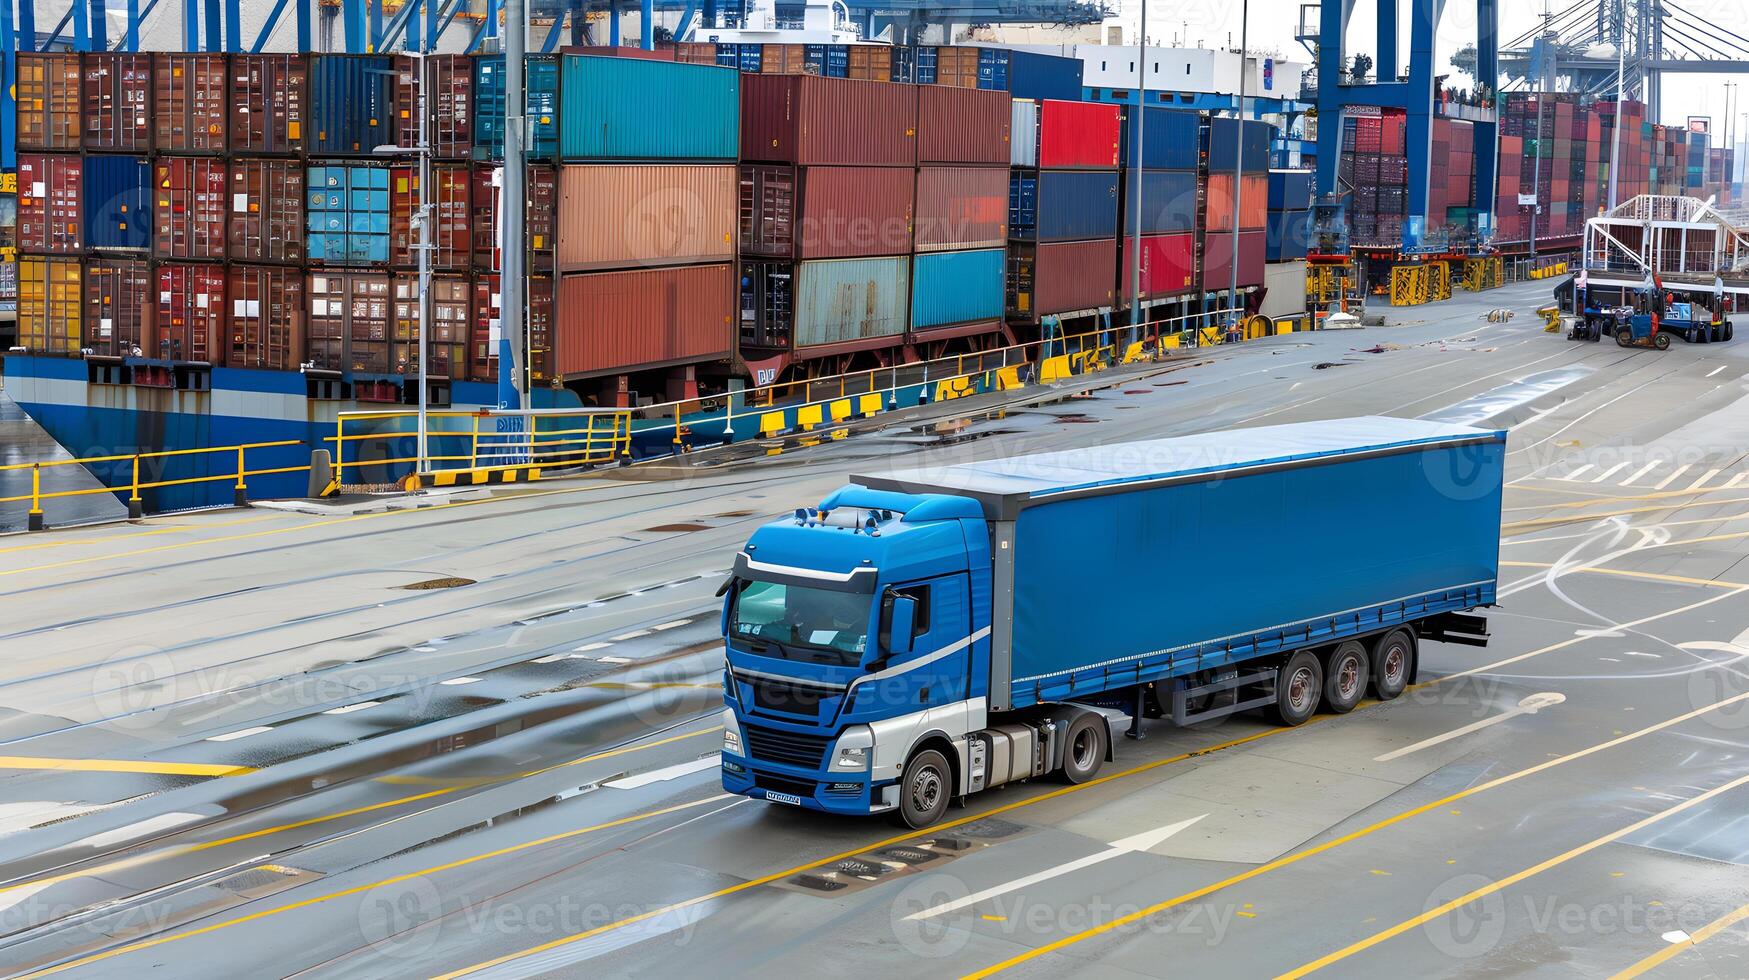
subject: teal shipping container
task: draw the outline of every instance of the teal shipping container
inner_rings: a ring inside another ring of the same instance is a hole
[[[733,161],[738,157],[740,125],[740,73],[730,68],[629,58],[569,55],[563,57],[560,105],[562,113],[559,148],[563,160],[658,160]]]
[[[922,254],[915,257],[912,284],[911,320],[914,331],[1001,320],[1004,313],[1004,286],[1005,252],[1002,248]]]
[[[551,160],[559,148],[559,66],[555,56],[530,55],[527,59],[525,78],[525,113],[529,144],[525,149],[530,160]],[[473,155],[477,160],[501,160],[503,155],[505,108],[505,60],[502,55],[478,57],[475,68],[475,121]]]

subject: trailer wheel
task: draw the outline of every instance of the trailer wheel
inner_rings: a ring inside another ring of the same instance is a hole
[[[912,829],[921,829],[937,822],[946,811],[953,793],[952,772],[947,760],[939,751],[928,749],[915,754],[906,765],[900,780],[899,808],[894,813],[899,823]]]
[[[1278,672],[1276,680],[1276,703],[1264,709],[1265,716],[1275,724],[1291,727],[1305,723],[1315,714],[1320,704],[1324,681],[1322,668],[1317,657],[1308,651],[1303,650],[1292,654]]]
[[[1371,693],[1380,701],[1392,700],[1404,692],[1414,671],[1417,650],[1414,636],[1409,630],[1399,628],[1382,635],[1375,643],[1371,652]]]
[[[1667,351],[1671,344],[1668,333],[1660,332],[1653,337],[1654,347],[1660,351]]]
[[[1072,784],[1084,783],[1097,775],[1106,757],[1106,727],[1102,719],[1089,712],[1081,714],[1070,724],[1066,737],[1064,757],[1060,775],[1065,782]]]
[[[1367,690],[1370,658],[1364,646],[1357,641],[1349,640],[1337,645],[1329,655],[1324,666],[1325,681],[1323,692],[1324,707],[1334,713],[1345,714],[1353,710]]]

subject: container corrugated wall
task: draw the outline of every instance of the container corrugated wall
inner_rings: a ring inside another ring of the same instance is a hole
[[[1142,171],[1140,180],[1141,230],[1144,235],[1159,235],[1195,231],[1198,207],[1198,174],[1193,171]],[[1125,170],[1125,197],[1120,210],[1120,225],[1124,234],[1133,234],[1138,181],[1134,170]]]
[[[1150,106],[1142,123],[1142,167],[1149,169],[1195,171],[1199,168],[1201,114],[1192,111]],[[1136,149],[1132,141],[1138,109],[1135,105],[1124,108],[1121,158],[1125,167],[1136,167]]]
[[[564,115],[559,151],[564,160],[664,160],[733,161],[738,155],[741,88],[746,82],[738,72],[718,67],[625,58],[608,58],[566,55],[563,60],[561,110]],[[674,110],[657,112],[652,103],[658,93]]]
[[[261,155],[296,154],[305,148],[308,105],[308,66],[304,57],[288,54],[234,55],[230,58],[230,103],[229,140],[232,151]]]
[[[82,314],[84,303],[81,261],[76,258],[43,257],[24,255],[18,259],[19,274],[18,343],[33,353],[72,354],[81,350],[83,341]]]
[[[227,233],[230,258],[250,262],[301,264],[305,258],[306,226],[304,198],[306,171],[297,160],[267,158],[233,159],[230,167],[229,214]]]
[[[24,154],[18,158],[18,241],[25,251],[62,254],[75,254],[83,250],[85,244],[84,159],[77,155],[47,154]]]
[[[1079,242],[1011,245],[1008,256],[1006,304],[1010,319],[1035,322],[1041,315],[1085,312],[1114,306],[1115,280],[1113,273],[1117,255],[1115,239]]]
[[[222,364],[222,344],[226,321],[226,277],[224,267],[216,264],[165,263],[159,266],[156,277],[155,330],[156,351],[147,355],[172,360]]]
[[[570,274],[559,277],[554,354],[557,375],[565,377],[586,377],[635,369],[726,358],[734,348],[735,275],[732,263],[639,270]]]
[[[917,160],[921,164],[1002,164],[1009,161],[1010,149],[1011,101],[1005,93],[934,86],[918,86]]]
[[[1243,145],[1243,173],[1265,173],[1269,170],[1270,144],[1273,127],[1259,120],[1246,120],[1242,138],[1238,131],[1238,120],[1231,117],[1217,116],[1210,119],[1206,149],[1209,172],[1233,173],[1240,158],[1238,146]]]
[[[165,157],[159,158],[154,168],[155,230],[152,249],[155,257],[163,259],[223,260],[227,252],[227,205],[230,179],[227,165],[221,160],[208,157]]]
[[[1000,320],[1004,312],[1003,279],[1006,253],[1001,248],[970,251],[941,252],[915,256],[912,283],[911,328],[916,331],[965,323]]]
[[[819,260],[796,264],[794,349],[856,343],[900,337],[907,331],[910,259],[906,257]]]
[[[307,180],[307,259],[313,265],[355,266],[386,264],[389,260],[390,218],[389,170],[381,167],[356,165],[309,166]]]
[[[69,151],[79,149],[82,128],[80,56],[76,53],[54,52],[19,52],[16,56],[16,145],[21,150]]]
[[[1040,104],[1036,137],[1038,167],[1045,169],[1113,169],[1118,168],[1121,138],[1118,105],[1046,100]],[[1019,134],[1014,138],[1025,138],[1026,134]]]
[[[1196,236],[1191,233],[1146,236],[1141,237],[1141,298],[1145,300],[1159,297],[1185,294],[1195,290],[1195,264]],[[1120,290],[1117,301],[1126,306],[1132,294],[1135,242],[1134,237],[1125,237],[1123,243],[1119,274]]]
[[[86,300],[83,318],[85,325],[85,346],[99,356],[122,357],[157,357],[151,326],[152,318],[147,306],[150,289],[150,279],[147,261],[136,259],[93,258],[87,260],[84,271]]]
[[[1203,252],[1203,285],[1206,290],[1224,290],[1232,280],[1233,235],[1229,232],[1205,234]],[[1241,232],[1239,237],[1237,286],[1260,285],[1264,282],[1267,231]]]
[[[146,53],[92,52],[85,55],[83,69],[83,97],[82,116],[84,127],[83,145],[86,150],[141,153],[151,150],[153,131],[150,106],[152,83],[152,56]]]
[[[461,163],[434,163],[431,168],[432,185],[428,197],[435,216],[431,234],[431,268],[437,271],[465,271],[471,266],[472,175],[470,165]],[[414,268],[418,265],[418,236],[412,220],[419,207],[419,169],[412,166],[395,166],[389,173],[390,217],[389,262],[397,268]]]
[[[746,160],[806,165],[913,166],[916,161],[917,100],[914,87],[901,84],[799,75],[749,75],[742,78],[741,119],[742,158]]]
[[[420,85],[420,60],[426,62],[428,132],[433,155],[445,159],[467,159],[471,154],[474,125],[474,60],[466,54],[428,55],[423,59],[400,55],[396,60],[394,110],[397,145],[407,148],[417,148],[419,137],[418,97]]]
[[[558,59],[552,56],[530,55],[526,63],[524,92],[527,141],[525,148],[528,158],[534,160],[551,160],[558,151],[560,124],[560,84]],[[501,55],[475,58],[474,93],[475,122],[472,152],[476,160],[499,160],[503,155],[505,108],[505,58]]]
[[[780,164],[745,164],[740,168],[739,203],[742,253],[751,256],[779,258],[840,258],[903,254],[911,251],[915,172],[909,168],[812,166],[796,167]]]
[[[307,313],[304,300],[304,272],[291,268],[233,265],[228,272],[226,293],[230,311],[224,349],[224,364],[229,367],[296,371],[305,358],[306,347],[304,331]]]
[[[84,167],[86,243],[93,249],[144,250],[150,246],[153,230],[152,218],[151,169],[144,157],[93,155],[86,158]]]
[[[1208,177],[1206,200],[1206,229],[1210,231],[1229,231],[1233,228],[1234,180],[1232,173],[1211,172]],[[1268,178],[1264,175],[1245,174],[1240,178],[1239,227],[1241,231],[1254,231],[1266,229],[1267,219]]]
[[[727,262],[735,257],[736,168],[729,164],[666,165],[612,164],[604,165],[565,165],[559,169],[558,267],[564,271]]]
[[[315,155],[371,155],[375,147],[393,142],[393,59],[385,55],[327,55],[313,56],[309,62],[309,105],[311,117],[308,151]]]
[[[154,97],[153,115],[155,147],[161,152],[219,154],[227,150],[229,104],[226,56],[221,54],[205,54],[161,52],[153,55]]]
[[[1039,103],[1032,100],[1011,100],[1010,119],[1010,153],[1008,161],[1014,167],[1036,168],[1038,164],[1038,143],[1037,138],[1039,115]]]
[[[922,167],[917,174],[915,221],[915,250],[920,252],[1002,246],[1008,236],[1010,171],[1005,167]]]
[[[426,369],[429,376],[466,381],[470,376],[469,341],[473,310],[471,284],[467,276],[439,274],[431,278],[431,315],[426,331],[430,358]],[[415,272],[398,272],[393,277],[391,317],[391,371],[406,376],[416,376],[420,368],[418,343],[420,306],[419,275]]]
[[[348,270],[332,271],[322,270],[308,273],[306,284],[309,306],[307,331],[310,360],[316,368],[376,375],[393,374],[390,327],[391,313],[391,279],[387,273]]]
[[[1118,174],[1114,172],[1079,171],[1036,171],[1014,170],[1010,182],[1010,236],[1016,239],[1042,241],[1074,241],[1099,238],[1115,238],[1118,226]]]

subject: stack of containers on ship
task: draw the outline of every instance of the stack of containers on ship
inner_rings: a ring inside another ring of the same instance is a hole
[[[1309,250],[1314,176],[1309,170],[1272,169],[1268,176],[1268,200],[1266,258],[1271,263],[1289,262],[1305,258]]]
[[[1476,240],[1478,232],[1477,217],[1473,202],[1474,159],[1474,135],[1472,122],[1441,117],[1432,118],[1430,136],[1429,179],[1427,191],[1425,241],[1462,247]]]
[[[562,57],[558,243],[558,285],[553,371],[601,405],[695,397],[700,374],[725,375],[734,350],[736,297],[735,255],[736,160],[740,135],[741,75],[725,68],[636,58],[566,55]],[[683,114],[651,114],[647,94],[656,92],[689,110]]]
[[[1118,283],[1117,306],[1126,308],[1137,294],[1150,320],[1188,314],[1196,291],[1199,220],[1200,115],[1190,111],[1148,107],[1140,126],[1140,144],[1135,137],[1141,108],[1123,107],[1121,151],[1123,174],[1118,226],[1121,242],[1114,281]],[[1133,290],[1136,261],[1136,225],[1138,204],[1140,208],[1140,291]]]
[[[913,220],[917,185],[918,90],[915,86],[807,75],[746,74],[741,77],[741,251],[739,352],[756,383],[773,380],[792,364],[808,364],[816,375],[894,362],[910,323]]]
[[[1339,168],[1342,182],[1353,188],[1347,207],[1351,245],[1395,248],[1401,244],[1407,212],[1406,116],[1399,110],[1370,107],[1351,107],[1343,120],[1342,153]]]
[[[1265,122],[1212,116],[1206,129],[1205,156],[1207,169],[1202,260],[1202,283],[1210,305],[1219,309],[1229,288],[1235,284],[1240,290],[1263,285],[1268,234],[1267,227],[1270,146],[1273,128]],[[1238,233],[1234,234],[1236,207]]]
[[[1117,233],[1119,229],[1121,129],[1118,106],[1053,99],[1014,99],[1012,106],[1009,206],[1009,247],[1006,293],[1007,317],[1025,339],[1035,339],[1052,320],[1108,314],[1116,304]]]
[[[530,386],[533,392],[558,383],[554,368],[555,266],[558,203],[559,91],[560,60],[553,56],[531,55],[526,60],[523,87],[527,142],[525,147],[523,258],[525,271],[524,324]],[[503,191],[503,172],[506,63],[503,55],[485,55],[471,60],[473,122],[465,145],[454,148],[458,157],[474,161],[469,172],[471,266],[475,272],[468,343],[469,373],[481,380],[498,379],[503,255],[499,206]]]

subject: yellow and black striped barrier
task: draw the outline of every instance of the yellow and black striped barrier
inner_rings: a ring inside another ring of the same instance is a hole
[[[411,474],[403,480],[402,489],[409,491],[432,488],[481,486],[532,482],[540,478],[542,468],[537,465],[517,465],[513,466],[436,471],[425,474]]]

